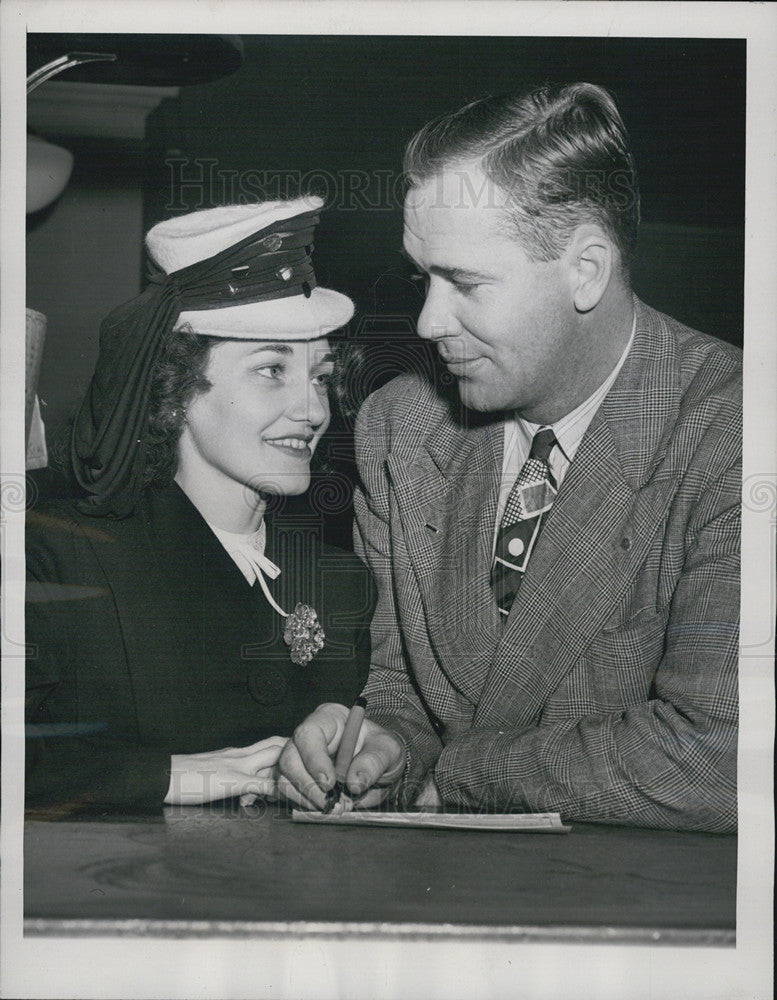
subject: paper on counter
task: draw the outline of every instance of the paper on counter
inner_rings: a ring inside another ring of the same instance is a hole
[[[562,824],[559,813],[498,814],[411,812],[391,812],[356,810],[339,814],[326,814],[295,809],[292,813],[293,822],[338,825],[398,827],[534,833],[569,833],[571,826]]]

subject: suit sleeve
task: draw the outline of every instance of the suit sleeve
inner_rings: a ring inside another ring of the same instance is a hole
[[[79,669],[90,658],[93,665],[100,659],[101,639],[118,626],[110,612],[107,581],[99,578],[74,536],[75,526],[62,519],[43,531],[28,527],[26,629],[27,650],[25,716],[26,742],[25,760],[26,800],[28,808],[53,807],[61,813],[88,806],[160,807],[169,786],[170,755],[163,750],[145,745],[128,735],[112,733],[112,724],[102,719],[99,708],[83,704],[79,694]],[[99,639],[95,634],[96,617],[89,602],[100,603]],[[121,657],[121,641],[116,642],[116,657]]]
[[[354,539],[355,551],[371,570],[377,586],[377,601],[371,627],[372,652],[369,675],[364,693],[368,701],[368,715],[373,721],[398,735],[406,747],[407,765],[398,793],[399,804],[410,804],[443,747],[409,673],[397,611],[392,562],[401,557],[397,539],[392,539],[389,491],[384,463],[374,446],[372,438],[377,420],[371,412],[373,400],[368,400],[361,409],[356,431],[356,448],[361,480],[354,497],[355,520]]]
[[[694,489],[694,502],[689,504],[684,533],[669,543],[683,545],[682,567],[669,603],[663,646],[654,675],[647,681],[644,703],[628,705],[615,713],[579,716],[519,731],[471,730],[446,746],[437,763],[435,775],[443,800],[450,803],[559,812],[569,819],[718,832],[735,831],[737,813],[736,780],[741,462],[737,415],[732,413],[730,428],[711,427],[680,488]],[[623,663],[628,666],[629,638],[636,632],[623,629],[619,648]]]

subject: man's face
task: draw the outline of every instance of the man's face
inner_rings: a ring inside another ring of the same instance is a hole
[[[564,257],[557,261],[533,263],[512,237],[506,224],[504,192],[487,180],[477,167],[465,166],[451,169],[408,191],[404,216],[404,249],[427,279],[426,301],[418,321],[418,335],[435,342],[441,358],[458,382],[461,398],[468,407],[483,411],[515,409],[538,422],[550,419],[544,414],[563,406],[561,400],[569,394],[568,378],[573,377],[575,361],[575,317],[570,269]]]

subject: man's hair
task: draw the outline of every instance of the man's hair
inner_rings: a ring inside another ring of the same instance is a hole
[[[404,171],[411,186],[420,184],[448,169],[476,161],[484,174],[507,194],[512,234],[533,261],[558,259],[579,224],[592,222],[601,226],[618,247],[623,271],[627,275],[632,260],[639,219],[639,191],[626,130],[612,96],[601,87],[585,82],[566,85],[549,84],[523,94],[480,98],[425,125],[411,140],[405,152]]]

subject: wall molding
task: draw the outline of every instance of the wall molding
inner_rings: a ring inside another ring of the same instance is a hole
[[[180,87],[155,87],[54,81],[45,83],[27,98],[27,121],[29,129],[47,136],[96,137],[102,138],[144,140],[146,118],[165,98],[178,96]]]

